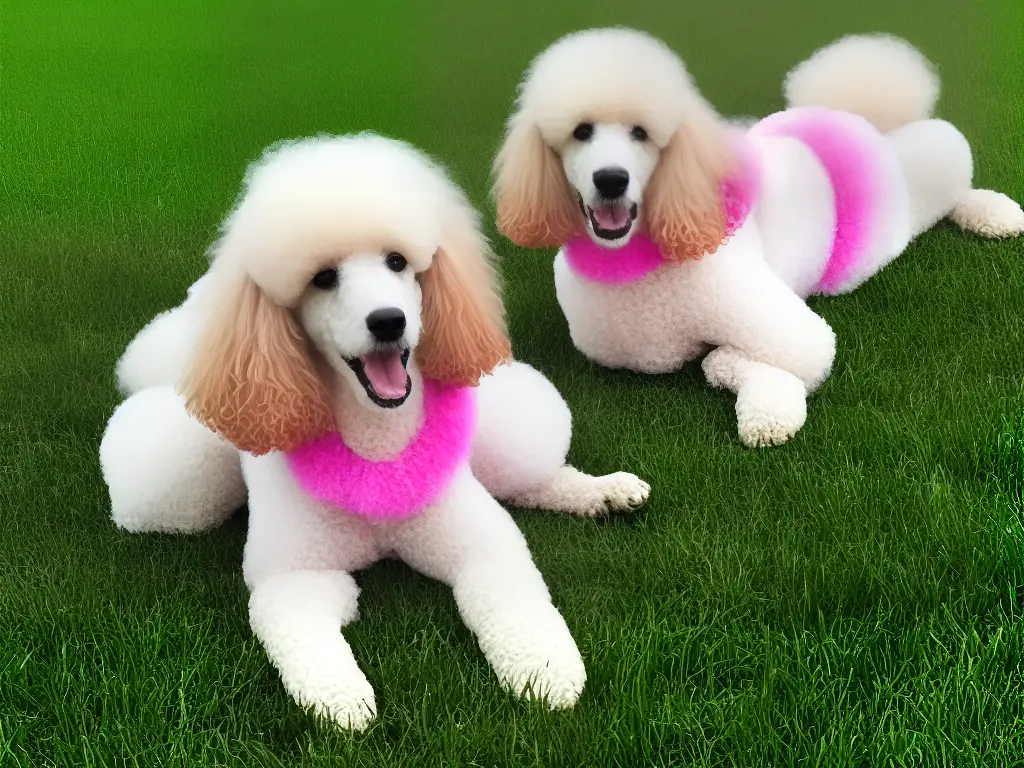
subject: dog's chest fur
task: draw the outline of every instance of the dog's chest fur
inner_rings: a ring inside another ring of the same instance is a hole
[[[626,368],[651,373],[660,373],[675,370],[706,351],[707,313],[703,308],[708,301],[702,287],[707,282],[707,270],[695,263],[668,264],[633,282],[616,285],[591,281],[572,272],[560,251],[555,260],[555,282],[557,298],[566,317],[574,345],[588,357],[605,366]]]

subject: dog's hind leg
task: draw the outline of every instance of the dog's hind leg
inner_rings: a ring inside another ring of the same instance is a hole
[[[218,526],[245,502],[246,492],[237,449],[190,417],[181,398],[169,386],[145,389],[131,396],[118,407],[110,418],[100,444],[101,469],[111,499],[111,515],[116,525],[133,532],[196,533]]]
[[[931,119],[912,122],[887,134],[887,138],[897,155],[910,196],[911,234],[916,235],[932,227],[941,219],[948,216],[963,229],[988,237],[1006,237],[1024,234],[1024,213],[1020,205],[1005,195],[991,190],[972,189],[973,162],[971,149],[965,137],[951,124],[942,120]]]
[[[503,499],[514,506],[564,512],[584,517],[596,517],[618,512],[634,511],[645,505],[650,493],[650,486],[630,473],[620,472],[598,477],[588,475],[569,465],[560,466],[541,486],[523,489]]]
[[[885,35],[851,35],[826,46],[791,71],[786,77],[785,90],[787,107],[821,107],[853,113],[868,120],[889,139],[899,158],[911,197],[911,236],[917,235],[948,216],[963,229],[988,237],[1003,237],[1024,234],[1024,213],[1016,202],[999,192],[972,189],[972,159],[969,144],[958,130],[945,121],[930,118],[941,87],[933,65],[906,41]],[[891,258],[904,248],[905,243],[898,243]]]
[[[565,463],[570,444],[572,421],[568,407],[555,387],[540,373],[524,363],[513,362],[481,380],[478,395],[478,427],[471,460],[474,475],[494,497],[517,506],[592,516],[637,509],[646,501],[651,487],[632,474],[621,472],[601,477],[590,476]]]
[[[1018,203],[1003,193],[985,189],[970,189],[957,204],[949,218],[961,228],[985,237],[995,238],[1012,237],[1024,234],[1024,211]]]

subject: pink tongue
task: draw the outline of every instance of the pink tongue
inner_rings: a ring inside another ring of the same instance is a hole
[[[628,223],[629,215],[627,208],[622,205],[601,205],[593,208],[593,216],[599,227],[606,230],[617,230],[622,228]]]
[[[362,358],[363,370],[373,389],[379,397],[386,399],[397,399],[403,397],[406,391],[407,374],[401,360],[401,355],[398,351],[374,352]]]

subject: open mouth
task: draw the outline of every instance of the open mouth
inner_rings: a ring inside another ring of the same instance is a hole
[[[394,408],[404,403],[411,391],[412,383],[406,369],[411,350],[395,348],[371,352],[363,357],[345,358],[345,362],[352,368],[370,400],[376,405],[383,408]]]
[[[638,205],[634,203],[628,207],[622,203],[602,203],[596,206],[588,206],[583,202],[582,197],[578,196],[579,205],[585,217],[589,219],[593,231],[597,237],[607,240],[615,240],[623,237],[628,234],[638,214]]]

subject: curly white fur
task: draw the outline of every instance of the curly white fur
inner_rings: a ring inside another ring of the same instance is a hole
[[[339,629],[356,620],[358,589],[351,574],[385,557],[397,556],[418,570],[451,586],[462,616],[503,685],[517,695],[543,698],[552,709],[571,708],[583,690],[587,675],[580,654],[531,557],[524,537],[494,497],[581,515],[637,508],[646,499],[650,487],[624,472],[597,479],[564,465],[571,436],[571,416],[558,391],[539,373],[523,363],[511,363],[482,378],[478,392],[478,427],[469,464],[462,467],[443,495],[421,513],[407,519],[382,521],[349,514],[314,499],[299,488],[280,452],[254,456],[237,450],[190,417],[176,389],[216,300],[216,282],[203,277],[180,307],[158,316],[132,341],[117,367],[119,386],[130,395],[109,421],[99,449],[103,473],[109,489],[114,521],[130,531],[198,532],[222,521],[248,497],[250,521],[242,572],[251,591],[250,622],[290,694],[301,705],[347,728],[364,729],[378,711],[375,695]],[[364,403],[355,424],[368,431],[368,445],[405,440],[399,421],[420,418],[404,405],[388,412]],[[315,323],[351,310],[315,294],[299,299],[298,318]],[[335,230],[325,226],[327,252],[342,252]],[[280,174],[274,174],[274,200],[288,197]],[[338,379],[341,393],[355,388]],[[418,385],[420,376],[411,363],[410,374]],[[267,209],[266,217],[290,214]],[[392,296],[404,296],[402,287],[392,288]],[[287,151],[274,162],[288,162]]]
[[[621,472],[597,479],[564,464],[571,436],[571,413],[558,391],[540,372],[521,362],[499,368],[481,381],[478,394],[479,413],[476,438],[471,459],[472,472],[494,496],[521,507],[564,511],[582,516],[596,516],[639,508],[648,498],[651,486],[631,474]]]
[[[558,149],[567,143],[575,126],[582,121],[613,122],[626,115],[642,115],[642,123],[659,147],[666,144],[687,112],[704,102],[691,77],[671,49],[660,40],[626,28],[606,28],[570,33],[536,57],[523,81],[515,120],[536,123],[547,142]]]
[[[135,336],[117,363],[115,373],[119,389],[125,395],[150,387],[176,383],[193,352],[193,345],[182,342],[195,338],[195,333],[187,326],[193,313],[170,310],[159,314]],[[194,303],[190,296],[186,301]]]
[[[742,441],[750,447],[759,447],[782,444],[794,436],[806,421],[806,387],[803,381],[786,370],[750,360],[727,347],[718,347],[704,358],[702,366],[708,382],[715,387],[727,389],[737,394],[736,409],[738,429]]]

